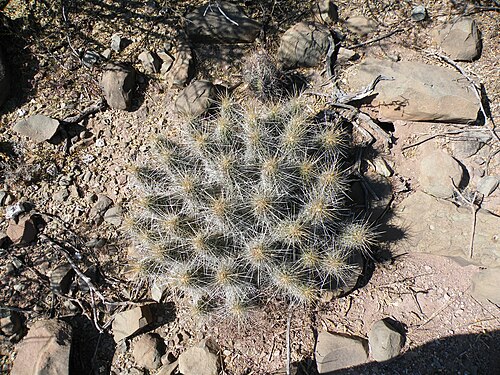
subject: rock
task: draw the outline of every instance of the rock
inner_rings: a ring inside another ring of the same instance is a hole
[[[178,114],[192,118],[198,117],[208,110],[215,98],[215,87],[211,82],[205,81],[193,81],[192,83],[180,92],[175,104],[176,110]]]
[[[17,355],[11,370],[11,375],[24,375],[28,374],[47,375],[62,375],[69,374],[71,340],[72,332],[71,326],[61,321],[53,320],[42,320],[34,323],[26,337],[16,346]]]
[[[149,333],[143,334],[145,335],[140,336],[138,340],[134,342],[133,346],[132,353],[137,365],[141,367],[144,367],[150,370],[154,370],[158,369],[161,365],[161,358],[165,351],[165,344],[162,338],[157,334]]]
[[[7,71],[3,54],[1,50],[0,51],[0,105],[1,107],[4,102],[9,95],[10,87],[10,77]]]
[[[22,202],[18,202],[14,204],[7,207],[5,211],[5,218],[8,219],[12,219],[16,220],[20,214],[26,212],[26,208]]]
[[[174,58],[174,62],[168,74],[168,79],[174,86],[179,87],[183,87],[188,84],[193,75],[194,65],[194,61],[192,51],[190,47],[186,42],[179,40],[178,42],[177,51]]]
[[[473,247],[473,257],[470,258],[469,250],[471,235],[471,211],[469,206],[458,207],[453,203],[435,198],[422,192],[417,191],[402,201],[396,211],[394,217],[389,224],[396,228],[405,228],[406,236],[404,247],[414,251],[447,256],[455,258],[462,264],[474,264],[482,266],[495,267],[500,266],[500,252],[498,228],[500,228],[500,217],[494,215],[485,210],[477,210],[475,233]]]
[[[366,363],[368,359],[366,340],[358,338],[345,336],[337,334],[331,334],[327,332],[320,332],[317,340],[315,354],[318,372],[320,374],[329,374],[334,372],[334,371]]]
[[[392,168],[389,165],[385,159],[381,157],[379,157],[374,160],[373,161],[373,165],[377,173],[385,177],[389,177],[392,176],[393,172]]]
[[[111,38],[110,48],[114,51],[119,52],[125,48],[130,42],[128,39],[124,38],[119,34],[113,34]]]
[[[284,68],[309,67],[314,67],[324,62],[326,54],[329,48],[331,35],[328,29],[324,26],[317,24],[301,22],[294,25],[285,32],[281,39],[278,51],[278,59]]]
[[[101,215],[105,213],[109,207],[113,206],[113,201],[108,197],[105,195],[100,194],[99,196],[98,194],[97,200],[93,206],[91,210],[91,216],[93,217],[97,215]]]
[[[139,54],[138,58],[141,62],[145,72],[150,74],[152,73],[156,73],[160,72],[160,68],[162,62],[157,54],[150,51],[144,51]]]
[[[6,233],[8,237],[9,237],[13,244],[20,245],[24,245],[34,241],[38,233],[38,230],[36,226],[35,219],[32,215],[25,215],[15,219],[11,219],[7,228]]]
[[[451,198],[454,194],[454,186],[457,187],[461,186],[464,172],[462,166],[452,157],[445,152],[437,149],[420,160],[418,180],[420,184],[420,188],[425,192],[439,198]]]
[[[121,340],[126,338],[134,334],[144,327],[153,322],[154,320],[151,309],[151,305],[144,305],[120,313],[115,316],[112,326],[112,330],[114,339],[117,343]]]
[[[338,11],[338,7],[333,1],[329,0],[317,0],[314,6],[314,14],[315,18],[318,22],[322,22],[330,24],[338,21],[339,19]]]
[[[500,304],[500,267],[495,268],[490,268],[479,271],[472,276],[472,288],[471,293],[475,298],[484,303],[490,302],[499,306]]]
[[[177,367],[178,367],[178,360],[168,364],[164,364],[158,371],[156,375],[172,375]]]
[[[164,51],[160,51],[159,53],[158,51],[158,55],[161,60],[161,64],[160,73],[162,74],[166,74],[171,68],[173,64],[174,60],[174,59],[168,52]]]
[[[364,36],[371,33],[375,32],[377,30],[377,26],[376,22],[368,18],[361,16],[357,16],[353,17],[349,17],[346,21],[346,26],[348,30],[360,36]]]
[[[179,372],[185,375],[218,375],[219,363],[217,354],[214,354],[209,342],[206,340],[202,340],[196,347],[192,347],[181,353],[178,360],[179,362]]]
[[[451,143],[451,147],[453,156],[460,160],[462,160],[472,156],[476,154],[486,143],[490,141],[491,137],[490,135],[483,132],[474,132],[470,131],[468,134],[469,139],[465,140],[455,140]]]
[[[75,272],[69,263],[62,263],[56,267],[52,270],[49,276],[50,284],[50,288],[56,292],[66,294],[69,292],[71,284],[73,281],[75,274]]]
[[[88,50],[84,52],[82,59],[82,63],[88,68],[90,68],[97,64],[102,62],[104,60],[104,56],[103,56],[97,52],[92,50]]]
[[[440,30],[435,30],[433,34],[433,42],[440,47],[451,59],[461,61],[472,61],[480,57],[481,51],[481,38],[475,21],[470,18],[464,18],[460,20],[446,25]]]
[[[411,19],[416,22],[419,22],[424,20],[427,16],[427,11],[424,5],[416,5],[412,10],[411,15]]]
[[[54,200],[58,202],[65,202],[66,200],[70,195],[70,193],[68,189],[66,188],[62,188],[53,196]]]
[[[6,312],[1,315],[5,315],[0,319],[0,334],[7,336],[11,336],[20,332],[22,328],[22,320],[21,316],[18,312],[6,310]]]
[[[51,138],[55,136],[59,129],[60,125],[59,121],[43,115],[35,115],[23,120],[18,122],[14,125],[13,130],[23,136],[25,136],[39,143],[50,140]]]
[[[112,52],[111,48],[108,48],[104,50],[101,55],[102,55],[105,60],[106,60],[110,59]]]
[[[379,320],[373,324],[368,334],[368,339],[371,355],[373,359],[379,362],[391,359],[399,355],[404,344],[404,337],[397,331],[385,320]]]
[[[384,80],[377,83],[374,92],[378,95],[372,100],[371,105],[378,107],[378,118],[383,121],[407,120],[412,121],[429,121],[463,123],[467,123],[476,121],[479,109],[479,102],[469,84],[459,73],[447,68],[413,61],[394,62],[387,60],[378,60],[370,58],[361,63],[348,69],[346,73],[349,89],[348,91],[356,92],[367,86],[379,75],[391,78],[391,80]]]
[[[110,208],[105,212],[104,217],[104,221],[117,227],[121,226],[123,219],[123,211],[122,207],[118,205]]]
[[[478,181],[477,186],[477,191],[487,197],[488,196],[492,194],[497,188],[500,182],[500,178],[496,176],[485,176]]]
[[[163,296],[167,289],[167,286],[165,285],[160,285],[156,282],[153,282],[152,286],[151,287],[151,297],[154,301],[159,302],[162,300]]]
[[[352,50],[341,47],[340,47],[337,53],[337,56],[335,62],[338,64],[343,64],[349,61],[352,61],[358,59],[359,57],[358,53]]]
[[[193,42],[214,43],[253,43],[260,32],[261,27],[259,23],[247,17],[239,6],[223,1],[218,1],[218,6],[213,4],[211,5],[204,4],[193,11],[186,16],[186,33]]]
[[[112,63],[107,63],[102,74],[101,84],[107,104],[113,109],[120,109],[125,110],[129,108],[131,99],[131,94],[135,87],[136,74],[134,68],[126,64]]]

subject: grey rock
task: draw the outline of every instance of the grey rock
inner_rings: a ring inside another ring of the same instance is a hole
[[[368,18],[361,16],[356,16],[354,17],[349,17],[346,21],[346,26],[349,31],[358,35],[363,36],[375,32],[377,29],[377,24],[372,20]]]
[[[349,89],[344,91],[351,91],[355,92],[367,86],[379,75],[391,78],[378,83],[375,88],[376,97],[372,100],[371,104],[379,109],[378,116],[380,120],[434,121],[443,122],[467,123],[476,121],[479,109],[479,102],[469,84],[459,73],[445,67],[435,66],[419,62],[409,61],[394,62],[387,60],[380,60],[369,58],[362,63],[347,69],[346,73]]]
[[[86,67],[90,68],[95,65],[100,63],[105,59],[102,55],[95,51],[91,50],[86,50],[88,51],[85,51],[82,58],[82,62]]]
[[[463,140],[455,140],[451,143],[451,147],[453,156],[460,160],[465,159],[474,155],[490,140],[489,136],[484,137],[485,133],[479,134],[475,134],[471,131],[470,134],[471,139]]]
[[[154,370],[158,369],[161,365],[161,358],[165,351],[165,344],[162,338],[157,334],[149,333],[140,336],[137,341],[133,343],[132,353],[137,365],[141,367],[146,368],[150,370]]]
[[[162,74],[166,74],[170,70],[173,65],[174,59],[171,55],[171,54],[165,51],[162,51],[158,52],[158,55],[161,60],[161,64],[160,73]]]
[[[10,219],[6,232],[7,236],[9,237],[13,244],[24,245],[29,243],[36,239],[38,232],[33,215],[25,215],[19,217],[16,219]]]
[[[456,22],[446,25],[440,30],[434,31],[433,36],[434,43],[441,47],[443,50],[451,59],[461,61],[472,61],[480,57],[481,51],[481,37],[475,21],[470,18],[465,18]]]
[[[175,103],[175,107],[178,114],[192,118],[198,117],[208,110],[215,98],[215,87],[211,82],[205,81],[193,81],[191,84],[181,91]]]
[[[123,37],[119,34],[113,34],[111,38],[110,48],[114,51],[119,52],[127,46],[130,42],[130,41]]]
[[[339,21],[338,7],[333,1],[329,0],[317,0],[314,6],[314,12],[315,18],[318,22],[322,22],[330,24]]]
[[[144,305],[120,313],[115,316],[112,326],[112,330],[114,339],[117,343],[121,340],[126,338],[134,334],[144,327],[153,322],[154,318],[151,309],[151,305]]]
[[[366,349],[367,345],[366,340],[358,338],[345,336],[337,334],[331,334],[327,332],[320,332],[317,340],[315,354],[318,372],[320,374],[328,374],[338,370],[366,363],[368,359],[368,354]]]
[[[416,5],[412,10],[411,15],[411,19],[416,22],[419,22],[424,20],[427,16],[427,11],[424,5]]]
[[[8,205],[5,211],[5,218],[8,219],[17,219],[18,216],[22,213],[26,212],[26,208],[22,202],[18,202],[14,204],[9,206]]]
[[[162,300],[163,296],[167,289],[167,286],[165,285],[159,285],[158,283],[154,282],[153,283],[151,287],[151,297],[154,301],[159,302]]]
[[[341,47],[340,47],[337,54],[336,63],[338,64],[342,64],[358,59],[359,57],[358,53],[356,51]]]
[[[452,257],[460,261],[462,265],[473,264],[482,266],[495,267],[500,266],[500,253],[499,238],[500,218],[483,209],[477,210],[475,232],[472,258],[470,257],[469,250],[471,235],[471,211],[469,206],[458,207],[453,203],[435,198],[422,192],[417,191],[402,201],[397,207],[394,218],[390,222],[391,226],[397,228],[405,228],[407,235],[403,245],[412,251]]]
[[[97,200],[95,203],[92,208],[92,211],[97,214],[104,214],[108,208],[112,206],[113,202],[110,198],[105,195],[100,194],[97,196]]]
[[[389,360],[399,355],[404,343],[404,337],[387,322],[384,320],[379,320],[373,324],[368,334],[368,341],[372,358],[379,362]]]
[[[57,120],[43,115],[35,115],[23,120],[18,122],[14,125],[13,130],[21,135],[25,136],[37,142],[42,142],[50,140],[58,131],[61,123]]]
[[[52,270],[49,276],[50,284],[50,288],[56,292],[64,294],[69,293],[70,287],[75,275],[75,272],[69,263],[62,263],[56,267]]]
[[[0,333],[6,336],[11,336],[20,332],[22,328],[22,319],[19,313],[15,311],[11,311],[7,310],[3,315],[4,315],[0,320]]]
[[[419,172],[418,180],[420,184],[420,188],[425,192],[439,198],[451,198],[454,194],[454,187],[460,187],[464,174],[462,166],[451,156],[443,151],[437,150],[420,159]]]
[[[139,54],[138,58],[141,62],[145,72],[150,74],[152,73],[156,73],[160,72],[161,62],[160,58],[157,54],[150,51],[144,51]]]
[[[179,371],[184,375],[218,375],[219,365],[218,356],[214,352],[213,348],[207,340],[202,340],[196,347],[192,347],[181,353],[178,359],[179,363]]]
[[[499,306],[500,304],[500,266],[495,268],[490,268],[479,271],[472,276],[472,288],[471,293],[475,298],[481,302],[486,303],[493,303]]]
[[[71,326],[61,321],[53,320],[42,320],[34,323],[26,337],[16,346],[17,355],[11,370],[11,375],[24,375],[28,374],[47,375],[69,375],[71,341],[72,331]]]
[[[4,57],[2,52],[0,49],[0,105],[1,107],[4,102],[9,95],[10,87],[10,76],[8,73],[5,63]]]
[[[385,159],[381,157],[377,157],[373,162],[374,167],[376,172],[381,175],[385,177],[389,177],[392,176],[393,172],[392,168],[389,165]]]
[[[259,34],[261,27],[259,23],[247,17],[239,6],[225,1],[217,1],[218,6],[213,3],[210,5],[204,4],[193,11],[186,16],[186,32],[190,39],[195,42],[216,43],[252,43]]]
[[[318,65],[323,62],[330,45],[330,39],[331,35],[328,29],[324,26],[319,24],[300,22],[288,29],[281,38],[278,53],[278,59],[284,68],[309,67],[313,67]]]
[[[478,181],[477,186],[477,191],[487,197],[488,196],[492,194],[497,188],[500,182],[500,178],[496,176],[485,176]]]
[[[112,52],[111,48],[108,48],[104,50],[101,55],[102,55],[105,60],[106,60],[110,59]]]
[[[54,200],[58,202],[65,202],[66,200],[70,195],[70,193],[68,189],[66,188],[62,188],[55,194],[54,195]]]
[[[194,60],[193,56],[192,51],[188,43],[179,38],[177,49],[172,67],[168,73],[167,79],[175,86],[178,87],[183,87],[188,84],[193,75],[194,65]]]
[[[134,68],[126,64],[108,63],[105,67],[102,75],[101,84],[107,104],[113,109],[120,109],[125,110],[129,108],[131,99],[131,95],[135,87],[136,81],[136,76]]]
[[[104,217],[104,221],[117,227],[121,226],[123,219],[123,211],[122,207],[118,205],[110,208],[105,212]]]

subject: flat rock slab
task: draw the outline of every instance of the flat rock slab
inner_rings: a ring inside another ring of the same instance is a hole
[[[491,267],[500,267],[500,217],[483,210],[477,211],[473,251],[473,257],[470,259],[469,248],[472,227],[472,215],[469,207],[458,207],[453,203],[435,198],[425,193],[417,191],[402,201],[395,213],[395,218],[391,221],[392,225],[405,231],[407,237],[402,245],[406,248],[419,252],[452,257],[462,264],[472,264]]]
[[[66,323],[55,320],[44,320],[35,322],[30,329],[28,335],[16,346],[17,356],[11,370],[11,375],[25,375],[29,374],[50,375],[62,375],[69,374],[69,368],[72,328]]]
[[[433,40],[435,44],[442,48],[446,55],[454,60],[463,61],[472,61],[480,57],[482,44],[480,34],[475,21],[470,18],[465,18],[456,22],[445,25],[442,29],[433,31]]]
[[[376,95],[370,104],[379,108],[378,119],[383,120],[393,121],[397,120],[464,123],[475,122],[479,111],[479,101],[473,92],[467,80],[456,71],[444,67],[431,65],[419,62],[409,61],[394,62],[387,60],[370,59],[353,67],[346,72],[349,90],[356,92],[366,87],[379,75],[389,78],[378,83],[375,88]]]
[[[351,367],[366,363],[368,359],[365,340],[357,338],[344,336],[337,334],[331,334],[327,332],[321,332],[318,336],[315,354],[316,361],[319,374],[326,374],[333,373],[334,371]]]
[[[211,2],[199,7],[186,16],[186,31],[191,41],[196,42],[223,43],[252,43],[259,34],[261,27],[259,23],[247,17],[243,12],[241,8],[228,2],[219,1],[217,2]]]
[[[46,141],[50,139],[56,134],[59,129],[60,123],[58,120],[42,115],[35,115],[23,120],[18,122],[14,125],[13,130],[19,134],[27,137],[39,143]]]
[[[436,150],[429,153],[420,160],[419,171],[419,176],[418,180],[420,184],[420,188],[425,192],[439,198],[449,198],[453,196],[454,192],[454,186],[457,187],[461,186],[464,174],[463,169],[457,160],[442,150]]]
[[[215,86],[210,82],[201,80],[193,82],[180,92],[175,104],[176,110],[178,114],[193,118],[200,116],[211,106],[215,97]]]

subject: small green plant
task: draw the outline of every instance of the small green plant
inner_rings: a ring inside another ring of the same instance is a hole
[[[135,242],[141,257],[141,270],[155,282],[168,285],[172,291],[190,300],[196,311],[219,311],[242,317],[251,306],[275,295],[292,303],[310,304],[318,300],[320,290],[342,288],[351,277],[359,275],[360,271],[351,259],[360,254],[367,256],[375,242],[375,233],[366,222],[354,219],[346,204],[347,179],[344,158],[348,150],[348,138],[340,117],[335,114],[317,116],[313,105],[301,97],[269,104],[249,101],[246,106],[227,96],[221,98],[216,115],[187,119],[176,139],[161,138],[157,140],[153,158],[147,166],[138,168],[136,173],[144,194],[139,212],[132,221]]]

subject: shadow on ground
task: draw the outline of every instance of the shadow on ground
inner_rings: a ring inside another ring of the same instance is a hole
[[[396,375],[430,375],[439,374],[500,375],[500,330],[478,334],[450,336],[435,340],[411,350],[393,360],[379,363],[374,362],[347,369],[338,370],[326,373],[325,375],[356,375],[360,374],[367,375],[375,374]],[[314,375],[318,373],[312,360],[307,360],[297,364],[297,375]]]

